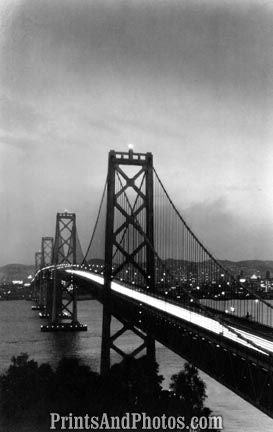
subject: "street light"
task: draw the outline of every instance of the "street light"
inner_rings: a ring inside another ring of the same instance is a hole
[[[129,143],[128,146],[129,152],[133,152],[134,146],[132,143]]]

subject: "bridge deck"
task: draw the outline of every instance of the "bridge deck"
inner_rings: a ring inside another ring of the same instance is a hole
[[[264,326],[251,325],[247,326],[245,322],[229,317],[223,317],[221,324],[217,319],[206,316],[201,311],[197,311],[183,307],[161,298],[156,297],[134,289],[131,289],[116,282],[112,282],[111,287],[112,291],[144,304],[152,307],[159,311],[161,311],[186,321],[194,325],[233,341],[250,349],[261,353],[266,356],[273,354],[273,339],[269,329]],[[75,270],[67,269],[66,272],[74,274],[83,279],[91,281],[100,286],[104,285],[104,280],[103,276],[95,274],[82,270]],[[229,327],[225,326],[224,320]],[[218,310],[217,315],[219,316]]]
[[[250,321],[196,305],[192,303],[180,305],[173,300],[167,299],[157,296],[153,293],[123,285],[113,280],[111,286],[112,295],[110,304],[111,314],[120,321],[125,329],[135,329],[141,332],[144,338],[148,335],[211,376],[219,382],[273,418],[273,340],[271,328]],[[104,303],[104,276],[100,274],[91,272],[78,266],[59,265],[56,269],[61,279],[71,280],[72,275],[75,282],[90,288],[95,298]],[[43,271],[48,271],[49,277],[54,267],[49,266]]]

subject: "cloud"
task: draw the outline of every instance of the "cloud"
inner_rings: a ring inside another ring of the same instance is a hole
[[[273,36],[272,21],[272,9],[261,7],[260,2],[201,2],[194,0],[190,2],[173,1],[171,5],[164,2],[143,2],[105,1],[81,2],[62,0],[55,2],[26,0],[18,7],[7,35],[3,54],[5,82],[19,91],[34,91],[38,85],[42,94],[58,89],[64,78],[72,87],[75,79],[81,80],[83,86],[90,86],[93,80],[104,80],[110,82],[124,80],[133,84],[136,77],[147,79],[153,78],[154,82],[163,85],[178,85],[183,82],[192,87],[206,87],[217,98],[223,96],[249,100],[263,104],[267,103],[269,90],[272,86],[272,74],[273,50],[271,41]]]
[[[0,125],[2,132],[2,141],[3,139],[3,134],[5,142],[14,145],[23,145],[23,141],[27,142],[28,144],[32,142],[34,136],[36,136],[45,120],[45,117],[32,105],[17,98],[13,98],[2,95],[0,99]]]
[[[248,259],[270,259],[273,254],[273,248],[271,240],[273,233],[273,225],[264,221],[260,224],[254,224],[250,213],[248,220],[241,217],[240,213],[231,209],[227,199],[222,197],[216,200],[209,200],[202,202],[196,203],[186,209],[183,214],[186,220],[197,236],[210,251],[215,256],[219,259],[229,259],[233,260]]]
[[[261,0],[215,0],[167,1],[78,0],[7,0],[13,6],[2,14],[0,90],[1,128],[1,179],[5,211],[3,243],[7,242],[9,231],[20,237],[22,246],[29,241],[21,225],[30,224],[36,228],[30,234],[32,244],[49,230],[49,220],[54,220],[57,209],[69,208],[80,212],[78,220],[94,219],[93,203],[97,202],[106,174],[108,149],[125,150],[128,142],[133,142],[138,152],[153,151],[156,168],[177,205],[186,207],[190,222],[220,256],[230,253],[239,258],[256,253],[254,233],[249,236],[246,226],[256,222],[257,232],[266,244],[260,213],[265,213],[265,224],[271,212],[272,118],[273,10]],[[25,249],[10,246],[9,254],[2,250],[2,260],[12,260],[12,251],[19,256],[25,256]],[[261,256],[271,252],[271,246],[259,247]],[[87,236],[87,231],[82,223],[81,230]]]

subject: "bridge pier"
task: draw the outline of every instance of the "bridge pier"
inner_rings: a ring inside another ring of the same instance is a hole
[[[151,362],[155,362],[156,358],[155,345],[155,340],[150,336],[137,328],[135,325],[129,324],[130,323],[120,319],[118,320],[124,325],[121,329],[117,331],[113,334],[111,334],[111,319],[112,315],[104,310],[103,313],[103,332],[101,352],[101,374],[105,375],[109,372],[111,365],[111,357],[110,355],[112,350],[119,354],[122,358],[131,357],[135,357],[139,354],[144,351]],[[125,333],[128,331],[131,331],[142,340],[142,343],[130,353],[126,353],[119,347],[114,342]]]
[[[49,319],[51,314],[52,304],[52,285],[50,277],[46,277],[45,281],[45,285],[44,290],[45,288],[44,301],[45,306],[44,310],[39,313],[39,317],[42,319]]]
[[[39,277],[38,288],[36,284],[35,291],[36,291],[35,295],[35,299],[36,305],[32,306],[32,310],[43,311],[45,310],[45,296],[46,294],[45,281],[43,280],[43,276],[42,271],[39,275]]]
[[[41,331],[45,332],[68,331],[87,331],[87,326],[79,323],[77,315],[77,300],[76,287],[72,280],[65,280],[59,275],[55,269],[50,291],[48,290],[49,295],[48,296],[47,307],[45,315],[40,314],[41,318],[49,318],[49,323],[41,326]]]
[[[102,332],[101,353],[101,361],[100,370],[102,375],[106,375],[110,369],[111,363],[110,357],[111,345],[111,314],[106,307],[103,307],[103,315]]]

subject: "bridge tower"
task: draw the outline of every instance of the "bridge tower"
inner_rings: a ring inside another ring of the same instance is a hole
[[[35,253],[35,275],[40,269],[41,271],[42,265],[42,253],[39,251]]]
[[[34,285],[33,289],[32,298],[36,303],[36,305],[32,306],[32,310],[42,310],[43,308],[40,302],[41,281],[41,271],[38,276],[39,277],[35,277],[34,281]],[[42,266],[42,254],[40,251],[36,252],[35,253],[35,275],[41,270]]]
[[[154,339],[139,330],[136,323],[132,324],[124,321],[117,314],[117,308],[113,304],[111,293],[111,282],[115,280],[129,282],[128,277],[134,275],[138,275],[138,280],[142,289],[153,290],[155,285],[155,262],[153,250],[154,240],[153,195],[153,158],[151,153],[142,154],[134,153],[130,148],[129,153],[110,151],[108,162],[107,193],[107,214],[106,218],[104,290],[101,358],[101,373],[106,374],[110,368],[110,353],[112,349],[124,357],[129,356],[113,343],[127,330],[131,330],[144,340],[139,348],[135,349],[130,355],[135,356],[144,349],[151,360],[155,361],[155,344]],[[123,323],[123,328],[111,336],[111,319],[113,315]],[[118,254],[119,258],[115,259]]]
[[[76,217],[75,213],[63,212],[65,213],[57,213],[56,220],[56,229],[53,256],[53,263],[54,269],[51,276],[52,284],[52,299],[50,298],[48,303],[51,308],[50,313],[50,325],[41,326],[41,331],[78,331],[87,330],[87,327],[82,325],[78,322],[77,311],[77,299],[76,286],[73,281],[73,274],[67,273],[67,267],[72,267],[76,262]]]
[[[39,313],[40,318],[50,318],[50,312],[52,308],[52,289],[49,278],[45,277],[46,270],[42,270],[40,292],[41,298],[41,304],[43,304],[45,310]],[[44,269],[49,266],[52,266],[53,258],[53,249],[54,241],[53,237],[42,237],[41,244],[41,265],[42,269]]]
[[[52,264],[53,258],[53,244],[54,240],[53,237],[42,237],[41,245],[42,263],[42,268],[53,265]]]

